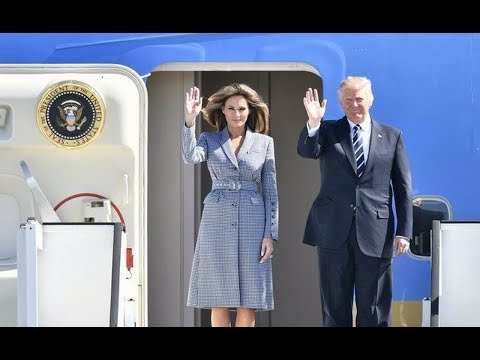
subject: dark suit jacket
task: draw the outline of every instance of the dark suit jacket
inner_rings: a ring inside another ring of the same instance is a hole
[[[368,158],[365,170],[361,178],[357,178],[349,125],[346,117],[336,121],[322,121],[316,137],[309,137],[306,125],[300,134],[297,149],[299,155],[306,158],[320,159],[320,191],[311,208],[307,221],[303,242],[307,244],[327,249],[339,248],[347,239],[352,220],[352,215],[356,212],[357,242],[365,255],[388,258],[393,256],[394,246],[394,220],[392,206],[392,189],[395,198],[397,219],[397,226],[395,234],[412,238],[412,209],[411,176],[401,132],[393,127],[381,124],[372,119],[371,138]]]

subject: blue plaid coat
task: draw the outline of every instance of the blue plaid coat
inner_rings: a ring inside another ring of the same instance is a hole
[[[205,197],[203,211],[194,256],[188,296],[187,305],[199,308],[226,307],[236,308],[241,307],[259,310],[270,310],[274,308],[271,259],[259,264],[262,240],[267,237],[278,239],[278,202],[273,139],[266,135],[252,132],[247,128],[244,141],[236,157],[230,144],[227,126],[221,132],[202,132],[196,142],[194,126],[188,128],[184,126],[182,133],[182,155],[185,163],[193,164],[206,161],[212,180],[212,191]]]

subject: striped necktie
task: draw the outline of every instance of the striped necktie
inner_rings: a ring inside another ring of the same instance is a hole
[[[363,149],[363,141],[361,133],[359,133],[360,129],[361,129],[360,125],[355,125],[354,127],[353,140],[353,148],[356,161],[357,172],[357,176],[360,177],[363,173],[365,169],[365,159]]]

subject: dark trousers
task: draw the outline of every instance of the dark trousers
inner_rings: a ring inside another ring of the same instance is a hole
[[[378,258],[365,255],[360,249],[357,242],[355,217],[354,216],[347,241],[339,249],[328,249],[317,247],[319,260],[320,286],[323,320],[324,326],[331,327],[336,326],[349,327],[353,326],[352,315],[353,294],[355,294],[355,301],[357,309],[356,326],[389,326],[392,300],[392,279],[391,258]]]

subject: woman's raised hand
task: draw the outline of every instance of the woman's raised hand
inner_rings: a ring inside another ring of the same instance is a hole
[[[202,99],[200,96],[200,90],[196,87],[192,87],[194,88],[190,88],[190,91],[186,93],[184,112],[185,110],[185,123],[188,128],[194,125],[196,116],[200,113],[202,105]]]

